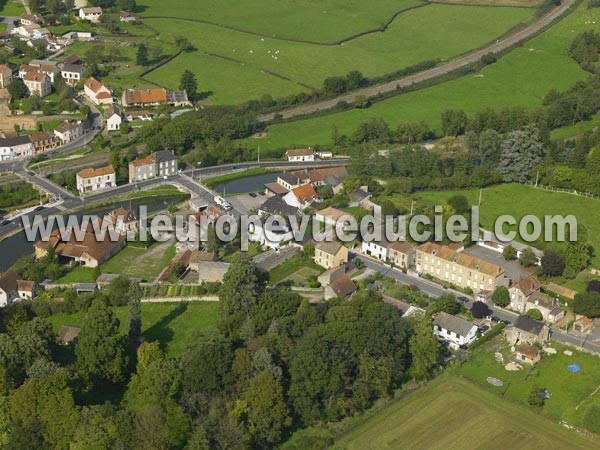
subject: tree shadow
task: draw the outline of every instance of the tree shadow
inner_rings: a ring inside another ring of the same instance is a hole
[[[195,100],[202,100],[206,99],[214,94],[214,92],[212,91],[203,91],[198,93],[197,93],[195,97]]]
[[[173,330],[167,326],[175,319],[184,313],[188,307],[188,303],[181,303],[155,324],[143,332],[144,339],[151,341],[158,341],[160,348],[164,351],[167,344],[173,340]]]

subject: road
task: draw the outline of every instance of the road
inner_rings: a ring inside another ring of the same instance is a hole
[[[400,87],[407,87],[417,83],[424,82],[477,62],[485,55],[489,53],[498,53],[526,40],[545,28],[562,15],[574,4],[576,0],[564,0],[562,4],[542,17],[535,23],[503,39],[497,41],[483,48],[451,61],[443,65],[406,77],[382,84],[365,88],[357,91],[328,100],[259,116],[258,120],[264,122],[272,121],[277,113],[284,119],[313,113],[333,108],[340,102],[352,103],[357,96],[371,97],[394,90]]]
[[[470,308],[473,303],[473,299],[461,292],[450,289],[446,289],[432,281],[426,279],[410,276],[392,268],[382,262],[371,259],[361,254],[351,253],[351,257],[360,259],[366,268],[373,270],[382,274],[383,276],[394,279],[398,283],[408,285],[413,285],[417,287],[426,294],[433,297],[439,297],[446,294],[454,294],[457,298],[468,299],[462,302],[466,308]],[[550,338],[559,343],[569,345],[595,353],[600,355],[600,346],[591,340],[589,335],[577,336],[565,333],[562,329],[551,328]],[[498,317],[501,321],[506,321],[512,324],[517,319],[518,314],[495,306],[491,306],[491,315]]]

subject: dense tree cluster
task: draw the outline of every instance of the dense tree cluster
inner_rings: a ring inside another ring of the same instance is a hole
[[[580,34],[573,40],[569,49],[569,54],[583,69],[593,73],[598,71],[596,66],[600,53],[600,33],[591,30]]]

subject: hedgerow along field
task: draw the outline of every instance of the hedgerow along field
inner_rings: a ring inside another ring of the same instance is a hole
[[[480,211],[480,225],[486,229],[493,229],[493,225],[498,216],[507,214],[513,216],[518,222],[523,216],[531,214],[541,219],[546,215],[574,215],[577,219],[578,226],[586,226],[588,233],[588,239],[595,250],[592,260],[592,265],[600,269],[600,200],[588,198],[567,193],[553,192],[513,183],[514,184],[504,184],[483,189]],[[452,195],[465,195],[471,205],[477,205],[479,197],[479,188],[474,190],[433,192],[422,192],[415,196],[417,203],[428,205],[443,205]],[[532,244],[540,248],[545,247],[545,242],[537,242]],[[515,226],[512,230],[517,231]]]
[[[250,139],[246,143],[250,149],[260,144],[261,150],[310,145],[331,145],[332,126],[336,125],[340,133],[350,135],[360,123],[372,117],[383,117],[393,129],[399,123],[425,120],[434,129],[439,131],[441,112],[447,109],[462,109],[469,113],[474,113],[487,107],[498,108],[518,105],[530,108],[539,106],[543,97],[551,89],[565,90],[577,81],[588,77],[589,73],[584,71],[568,56],[567,51],[574,37],[583,31],[597,29],[600,19],[600,8],[587,9],[587,2],[583,2],[575,11],[547,30],[479,72],[431,87],[393,97],[375,104],[367,109],[360,109],[282,124],[270,126],[266,137],[261,139]]]
[[[589,440],[546,419],[537,412],[505,400],[465,379],[444,376],[421,389],[400,398],[367,419],[359,421],[336,441],[336,448],[351,450],[411,448],[416,449],[478,448],[497,449],[509,448],[513,449],[552,448],[586,449],[599,448],[598,443]]]
[[[161,32],[160,39],[166,41],[185,27],[187,37],[196,46],[196,51],[186,53],[146,75],[145,80],[173,89],[178,87],[181,74],[186,69],[195,72],[199,85],[199,91],[205,92],[212,103],[238,103],[245,100],[258,99],[266,93],[274,97],[320,88],[327,77],[346,74],[355,69],[370,77],[382,75],[428,60],[436,59],[445,60],[478,48],[496,39],[518,25],[533,20],[533,8],[488,8],[473,6],[431,4],[423,7],[403,12],[392,23],[386,31],[363,36],[340,45],[330,46],[287,41],[254,35],[217,26],[172,19],[145,19],[145,23]],[[270,20],[277,21],[279,17],[272,15]]]

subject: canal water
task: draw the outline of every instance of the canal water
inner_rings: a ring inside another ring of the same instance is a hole
[[[99,207],[84,211],[78,214],[79,218],[83,214],[95,214],[102,216],[115,209],[120,207],[137,211],[140,205],[146,205],[148,213],[159,211],[167,208],[172,203],[179,203],[181,200],[181,196],[164,196],[159,198],[146,198],[134,199],[130,201],[123,201],[105,205]],[[22,231],[12,236],[11,236],[0,242],[0,272],[9,269],[20,257],[33,253],[33,242],[29,242],[26,237],[25,232]]]
[[[250,193],[251,192],[264,191],[264,184],[274,182],[276,181],[281,172],[275,173],[268,173],[240,178],[215,184],[211,187],[215,191],[225,195]]]

